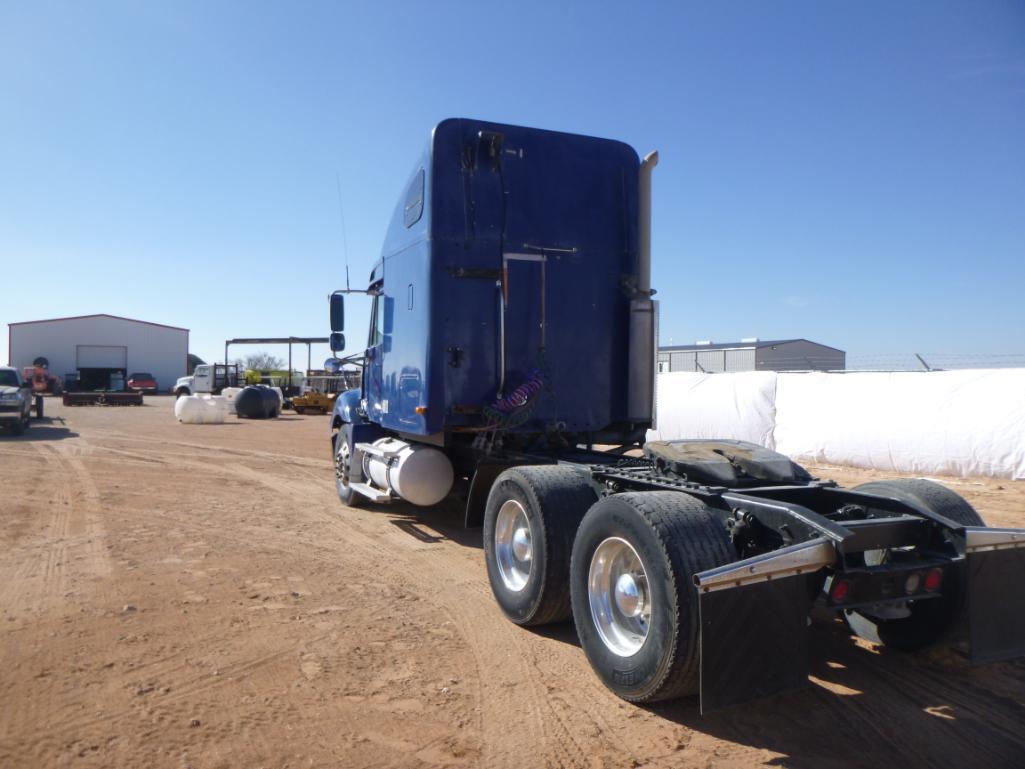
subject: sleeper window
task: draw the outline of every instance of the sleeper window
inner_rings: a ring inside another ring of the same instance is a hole
[[[424,192],[425,174],[424,169],[420,169],[411,183],[406,195],[404,211],[404,225],[408,228],[420,220],[423,211],[424,201]]]

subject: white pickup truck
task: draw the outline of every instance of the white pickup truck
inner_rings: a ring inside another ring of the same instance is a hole
[[[15,435],[22,435],[30,425],[31,413],[33,405],[33,395],[31,382],[23,382],[16,369],[9,367],[0,367],[0,425]],[[41,415],[41,404],[36,407]]]

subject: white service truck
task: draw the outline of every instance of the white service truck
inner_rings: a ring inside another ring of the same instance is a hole
[[[177,396],[205,393],[220,394],[223,389],[229,387],[244,387],[246,383],[241,366],[237,364],[202,364],[195,367],[193,375],[180,378],[176,381],[173,393]]]

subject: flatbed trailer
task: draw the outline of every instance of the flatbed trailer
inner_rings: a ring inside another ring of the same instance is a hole
[[[106,405],[111,406],[143,406],[143,394],[139,392],[69,392],[65,391],[62,397],[64,406]]]
[[[873,482],[849,490],[816,478],[786,457],[752,444],[728,440],[644,441],[655,422],[654,393],[657,306],[650,283],[651,175],[658,153],[643,158],[623,143],[460,118],[439,123],[411,175],[364,293],[373,301],[360,387],[339,394],[332,413],[330,438],[338,497],[346,505],[405,501],[428,508],[455,491],[465,499],[465,523],[482,527],[485,562],[494,598],[511,622],[528,627],[573,619],[581,646],[596,674],[612,692],[635,703],[699,694],[703,712],[792,688],[808,680],[808,617],[826,611],[840,617],[855,635],[908,652],[967,633],[973,663],[1025,655],[1025,595],[1017,588],[1025,577],[1025,530],[988,528],[967,501],[935,482],[913,479]],[[344,290],[331,294],[331,351],[344,350]]]

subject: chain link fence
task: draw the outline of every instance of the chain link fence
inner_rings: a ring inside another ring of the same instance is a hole
[[[756,361],[753,349],[744,360],[733,360],[728,356],[732,351],[718,351],[703,353],[703,357],[690,353],[673,353],[659,352],[659,373],[682,371],[698,373],[715,373],[758,370],[763,371],[914,371],[929,371],[979,369],[1025,368],[1025,353],[945,353],[929,352],[887,353],[846,353],[846,367],[840,368],[836,356],[824,357],[814,355],[776,356],[767,361]]]
[[[910,371],[1009,368],[1025,368],[1025,353],[945,353],[931,352],[874,354],[848,353],[846,357],[846,371]]]

